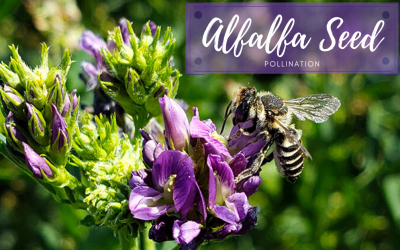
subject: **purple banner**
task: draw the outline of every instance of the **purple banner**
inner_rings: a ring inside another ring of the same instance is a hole
[[[224,74],[234,73],[247,74],[264,74],[313,73],[348,73],[371,74],[399,74],[398,30],[399,14],[399,3],[186,3],[186,74],[209,74],[213,73]]]

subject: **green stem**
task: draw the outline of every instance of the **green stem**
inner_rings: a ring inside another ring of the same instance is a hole
[[[137,250],[139,249],[138,246],[137,238],[132,238],[127,231],[127,230],[128,229],[124,228],[120,230],[119,231],[118,236],[120,244],[121,250]]]
[[[153,241],[148,237],[150,228],[151,227],[149,223],[144,230],[140,232],[140,249],[143,250],[156,250],[155,245],[154,241]]]

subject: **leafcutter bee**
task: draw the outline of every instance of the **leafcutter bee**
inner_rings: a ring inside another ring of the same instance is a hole
[[[235,184],[258,173],[262,165],[274,159],[278,172],[290,182],[294,183],[299,177],[303,169],[303,162],[305,157],[312,158],[310,154],[301,142],[302,131],[295,128],[294,124],[291,124],[292,114],[302,121],[308,119],[316,123],[321,123],[326,121],[331,115],[337,111],[340,106],[340,102],[336,97],[325,94],[317,94],[290,100],[283,100],[279,97],[269,92],[259,92],[253,87],[243,87],[236,91],[232,100],[226,110],[224,123],[221,132],[229,115],[232,114],[232,121],[234,126],[239,125],[241,128],[234,134],[230,136],[229,141],[244,135],[255,135],[246,145],[250,145],[260,140],[265,140],[266,144],[261,150],[257,157],[250,166],[236,177]],[[275,147],[272,153],[267,156],[268,151],[275,142]]]

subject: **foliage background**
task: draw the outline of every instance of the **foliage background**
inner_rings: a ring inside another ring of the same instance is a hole
[[[258,89],[268,90],[286,99],[318,93],[327,93],[337,96],[343,104],[336,114],[326,122],[318,125],[308,121],[295,123],[303,132],[303,141],[315,160],[306,160],[303,175],[294,186],[278,176],[273,163],[267,164],[261,173],[263,180],[258,192],[251,200],[251,204],[261,207],[258,224],[248,235],[206,245],[201,249],[350,249],[381,250],[400,249],[400,153],[400,76],[366,75],[217,75],[185,76],[185,1],[150,0],[145,2],[117,0],[91,0],[78,2],[66,0],[0,0],[0,60],[8,63],[10,54],[7,45],[16,44],[29,65],[36,65],[39,61],[40,43],[45,42],[50,45],[51,61],[55,64],[60,62],[62,48],[67,47],[72,50],[74,63],[69,73],[67,86],[69,90],[77,88],[85,104],[90,105],[93,97],[78,78],[81,60],[91,60],[85,53],[77,49],[77,42],[84,28],[104,36],[124,16],[133,22],[135,31],[139,32],[146,21],[152,20],[163,27],[171,26],[177,41],[177,50],[174,56],[175,65],[183,74],[177,98],[183,99],[191,106],[198,106],[202,119],[211,118],[220,129],[224,111],[235,89],[248,83],[254,84]],[[118,240],[113,237],[111,230],[80,226],[78,221],[85,216],[85,211],[76,211],[65,205],[56,203],[48,193],[0,155],[0,249],[118,249]],[[158,244],[158,249],[170,249],[174,243]]]

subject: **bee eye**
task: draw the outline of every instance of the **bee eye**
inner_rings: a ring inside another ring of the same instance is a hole
[[[270,110],[268,110],[267,113],[267,117],[272,118],[275,116],[274,112],[273,112]]]

